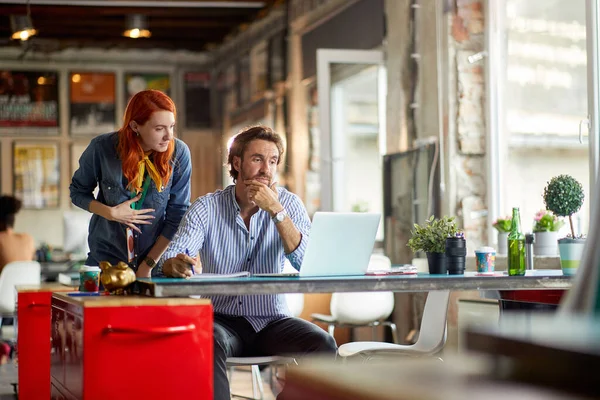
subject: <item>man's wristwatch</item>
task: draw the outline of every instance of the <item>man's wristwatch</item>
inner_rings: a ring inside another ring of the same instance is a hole
[[[277,224],[281,222],[286,218],[287,214],[286,210],[284,209],[280,211],[273,216],[272,219],[275,224]]]
[[[151,269],[155,267],[156,265],[156,264],[155,260],[154,260],[148,256],[144,258],[143,262],[145,262]]]

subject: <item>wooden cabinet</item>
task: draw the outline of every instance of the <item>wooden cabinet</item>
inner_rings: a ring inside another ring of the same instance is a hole
[[[17,311],[18,327],[17,336],[19,369],[18,367],[19,398],[23,400],[41,399],[46,400],[50,398],[50,362],[51,340],[50,322],[51,318],[51,298],[53,292],[74,291],[74,287],[48,283],[49,284],[17,286]]]
[[[73,296],[55,293],[52,298],[52,346],[51,367],[52,399],[112,400],[137,398],[144,399],[190,398],[205,399],[213,398],[213,333],[212,306],[208,300],[196,299],[158,299],[128,296]]]

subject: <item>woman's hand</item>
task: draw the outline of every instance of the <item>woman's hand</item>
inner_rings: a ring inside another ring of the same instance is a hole
[[[145,261],[143,261],[143,262],[139,264],[136,274],[136,278],[150,278],[152,269],[149,267]]]
[[[137,201],[141,198],[141,193],[135,197],[120,204],[110,208],[109,220],[118,222],[124,224],[140,234],[141,230],[134,224],[144,224],[149,225],[153,222],[149,221],[156,217],[155,216],[146,214],[156,211],[153,209],[148,209],[136,210],[131,208],[131,204]]]

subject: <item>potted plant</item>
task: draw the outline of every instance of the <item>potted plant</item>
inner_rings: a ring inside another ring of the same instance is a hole
[[[557,216],[566,217],[568,215],[571,232],[567,237],[558,240],[561,266],[564,275],[572,275],[576,272],[580,262],[586,239],[582,236],[576,236],[573,226],[572,215],[580,209],[584,199],[584,195],[582,185],[575,179],[568,175],[560,175],[550,180],[544,190],[544,200],[547,210],[549,210]]]
[[[492,225],[498,232],[498,247],[497,254],[507,254],[507,242],[508,234],[510,230],[512,220],[512,216],[502,217],[497,219]]]
[[[556,256],[558,253],[558,232],[564,224],[563,220],[558,218],[557,216],[546,210],[539,210],[534,217],[534,223],[533,230],[534,236],[533,251],[536,256]]]
[[[422,225],[415,224],[414,228],[411,232],[412,236],[407,243],[408,247],[414,252],[422,251],[427,254],[429,269],[430,274],[445,274],[447,271],[445,250],[446,252],[446,239],[456,234],[458,230],[453,217],[445,217],[437,219],[432,216]]]

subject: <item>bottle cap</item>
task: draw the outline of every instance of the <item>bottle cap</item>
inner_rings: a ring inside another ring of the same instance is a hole
[[[528,244],[533,244],[534,242],[534,235],[530,233],[525,235],[525,243]]]

